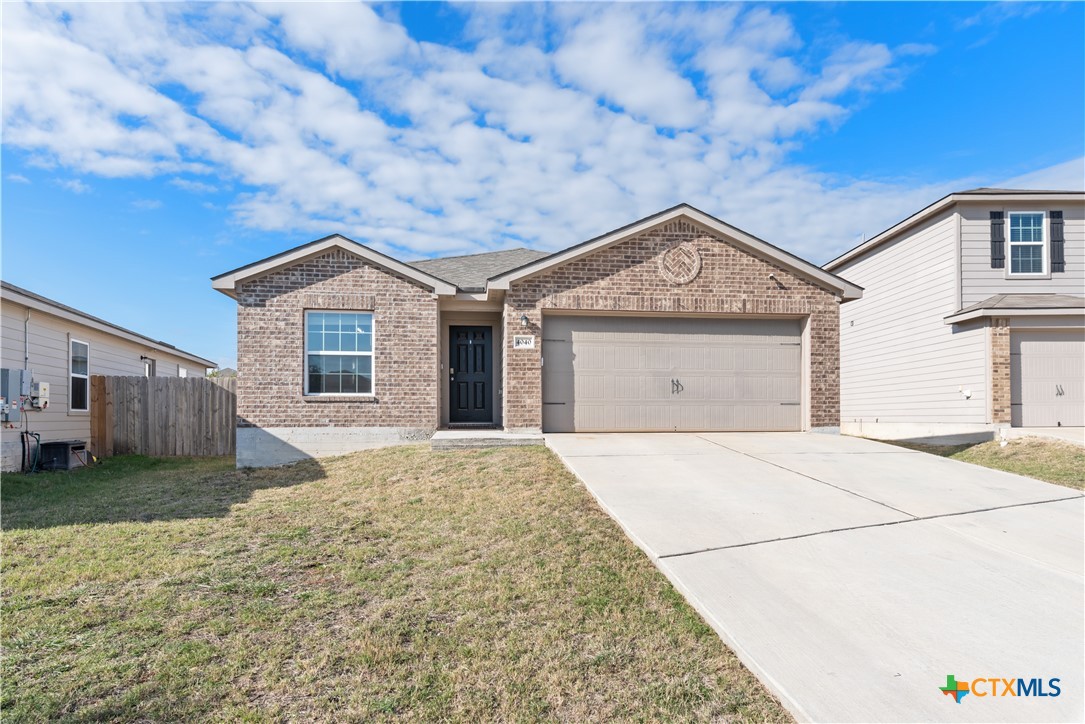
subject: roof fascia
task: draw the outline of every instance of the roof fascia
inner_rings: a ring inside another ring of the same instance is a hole
[[[725,237],[747,250],[778,263],[799,275],[837,292],[845,301],[861,298],[863,289],[804,260],[725,223],[693,207],[683,204],[609,233],[585,243],[579,244],[519,268],[491,278],[488,283],[488,289],[507,290],[511,283],[530,277],[549,269],[589,255],[604,248],[629,239],[657,226],[682,217]]]
[[[334,248],[340,249],[390,271],[413,280],[430,288],[437,294],[447,296],[456,294],[456,286],[442,279],[424,272],[343,236],[336,234],[298,247],[212,278],[212,288],[236,299],[237,285],[248,279],[280,270],[312,258]]]
[[[997,317],[1070,316],[1085,316],[1085,309],[1078,307],[1035,309],[1021,308],[1008,309],[1002,308],[983,308],[947,316],[944,320],[944,324],[949,325],[986,317]]]
[[[164,343],[69,308],[61,307],[38,298],[25,295],[14,289],[4,288],[1,293],[4,299],[67,321],[74,322],[81,325],[137,344],[157,352],[174,355],[204,367],[217,368],[217,363]]]

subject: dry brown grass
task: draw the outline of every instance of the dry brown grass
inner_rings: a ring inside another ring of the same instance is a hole
[[[178,461],[115,458],[93,471],[5,479],[3,489],[3,707],[5,721],[51,718],[138,720],[192,719],[303,720],[441,719],[446,720],[788,720],[789,716],[550,453],[540,447],[433,453],[425,447],[404,447],[263,471],[233,471],[228,460]]]

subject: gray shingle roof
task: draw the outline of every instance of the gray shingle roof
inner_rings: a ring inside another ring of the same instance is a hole
[[[955,314],[962,314],[983,309],[1062,309],[1085,308],[1085,297],[1061,294],[998,294],[965,308]]]
[[[468,255],[421,260],[407,263],[412,267],[456,285],[463,291],[472,292],[483,291],[489,278],[524,265],[550,255],[549,253],[525,248],[518,248],[507,250]]]

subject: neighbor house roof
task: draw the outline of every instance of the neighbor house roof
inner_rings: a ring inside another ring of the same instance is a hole
[[[188,360],[202,367],[209,368],[217,367],[215,362],[180,349],[168,343],[140,334],[56,301],[4,281],[0,283],[3,300],[20,304],[29,308],[39,310],[60,318],[76,322],[85,326],[114,335],[121,338],[168,352],[174,355]]]
[[[513,249],[460,256],[445,257],[409,262],[411,266],[452,283],[465,292],[480,292],[485,290],[488,279],[536,260],[549,256],[549,252],[539,251],[521,247]]]
[[[615,230],[489,278],[488,287],[494,289],[508,289],[512,282],[540,273],[554,266],[566,263],[628,239],[660,224],[683,217],[713,232],[718,233],[748,252],[770,260],[806,279],[839,293],[844,300],[856,299],[862,297],[862,288],[805,260],[687,204],[683,203]]]
[[[1074,201],[1085,202],[1085,192],[1077,191],[1061,191],[981,188],[955,192],[947,195],[871,238],[863,242],[823,265],[824,270],[832,271],[886,243],[900,234],[933,217],[959,202],[970,202],[997,201],[1001,203],[1008,201],[1048,201],[1057,202]]]
[[[947,325],[981,317],[1000,316],[1076,316],[1085,314],[1085,297],[1062,294],[998,294],[964,308],[945,318]]]

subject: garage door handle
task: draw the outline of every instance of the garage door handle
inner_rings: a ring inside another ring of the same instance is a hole
[[[1061,385],[1056,385],[1056,396],[1062,396],[1064,395],[1064,391]]]
[[[671,379],[672,387],[672,394],[676,394],[680,393],[684,390],[684,386],[680,381],[676,379]]]

